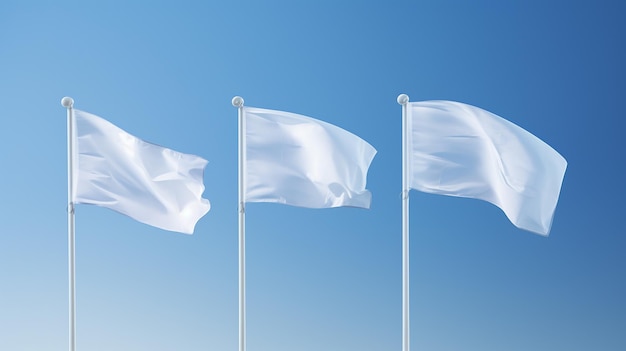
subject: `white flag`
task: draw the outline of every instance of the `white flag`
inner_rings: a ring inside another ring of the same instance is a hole
[[[272,202],[311,208],[324,208],[345,206],[369,208],[371,201],[371,193],[365,189],[368,168],[377,151],[369,144],[355,135],[328,123],[298,114],[250,107],[244,107],[245,139],[244,165],[245,169],[245,202]]]
[[[567,163],[563,157],[548,145],[530,133],[514,124],[492,113],[470,105],[449,101],[426,101],[410,103],[407,110],[408,115],[409,141],[411,155],[409,168],[411,188],[424,192],[485,200],[501,208],[512,223],[517,227],[544,235],[549,234]]]
[[[166,230],[192,234],[197,221],[210,210],[210,201],[201,197],[205,188],[203,184],[203,171],[208,161],[194,155],[184,154],[143,141],[126,132],[100,117],[78,110],[74,110],[73,128],[74,132],[73,145],[73,202],[78,203],[91,204],[106,207],[126,215],[140,222]]]

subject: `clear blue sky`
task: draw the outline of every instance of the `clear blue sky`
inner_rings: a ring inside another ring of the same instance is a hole
[[[234,95],[243,95],[246,105],[301,113],[332,123],[361,136],[379,150],[367,178],[374,199],[370,210],[347,208],[315,210],[270,204],[247,205],[248,315],[248,350],[298,351],[401,350],[401,109],[395,99],[406,92],[412,100],[443,99],[467,102],[501,115],[538,136],[560,152],[569,162],[549,238],[516,229],[498,208],[485,202],[411,192],[411,313],[412,350],[551,351],[626,350],[626,227],[625,223],[626,169],[621,135],[625,127],[623,101],[626,90],[625,7],[620,1],[290,1],[173,2],[153,1],[4,1],[0,2],[1,209],[0,222],[0,350],[67,350],[67,233],[66,112],[59,102],[64,95],[74,97],[75,107],[99,115],[142,139],[206,158],[205,194],[214,207],[198,224],[193,236],[162,231],[100,207],[80,205],[76,213],[78,351],[237,350],[237,111],[229,104]]]

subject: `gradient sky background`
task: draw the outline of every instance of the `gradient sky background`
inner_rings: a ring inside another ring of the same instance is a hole
[[[234,95],[245,97],[246,105],[300,113],[332,123],[359,135],[379,150],[367,177],[374,199],[370,210],[347,208],[315,210],[272,204],[247,205],[248,351],[288,351],[401,350],[401,109],[395,98],[404,92],[413,100],[444,99],[474,104],[508,119],[546,141],[569,161],[550,236],[546,238],[515,228],[498,208],[486,202],[410,192],[412,350],[551,351],[626,350],[625,160],[623,142],[626,71],[624,3],[619,1],[246,1],[102,1],[0,1],[1,205],[0,236],[0,350],[68,350],[66,111],[60,104],[62,96],[73,96],[76,108],[99,115],[142,139],[209,160],[204,179],[212,210],[199,222],[193,236],[158,230],[104,208],[79,204],[76,213],[78,351],[237,350],[237,111],[230,104]]]

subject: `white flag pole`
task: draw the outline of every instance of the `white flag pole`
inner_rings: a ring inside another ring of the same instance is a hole
[[[238,189],[239,237],[239,351],[246,351],[246,336],[245,285],[245,187],[245,132],[245,123],[243,107],[244,101],[242,97],[236,96],[232,99],[232,105],[238,108]]]
[[[409,193],[410,189],[409,180],[409,164],[410,160],[409,143],[409,136],[411,132],[408,127],[407,106],[410,98],[405,93],[398,96],[397,101],[402,107],[402,351],[410,351],[410,339],[409,290],[409,221],[408,217],[409,213]]]
[[[69,287],[69,351],[75,351],[76,347],[76,314],[75,283],[75,218],[73,198],[73,186],[74,182],[73,175],[73,120],[73,99],[69,97],[64,97],[61,101],[62,106],[67,107],[67,137],[68,181],[68,205],[67,209],[68,213],[68,265]]]

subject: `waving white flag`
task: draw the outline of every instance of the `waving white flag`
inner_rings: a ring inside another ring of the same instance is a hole
[[[197,156],[181,153],[143,141],[126,132],[100,117],[74,109],[73,128],[74,132],[73,145],[73,201],[77,203],[92,204],[112,209],[143,223],[167,230],[191,234],[198,220],[210,210],[210,201],[201,197],[205,188],[203,184],[203,173],[207,161]]]
[[[245,139],[244,165],[245,169],[245,202],[273,202],[296,206],[312,208],[324,208],[346,206],[369,208],[371,201],[371,193],[365,189],[368,169],[376,151],[370,144],[358,137],[338,127],[322,121],[293,113],[249,107],[244,107]]]
[[[548,145],[527,131],[496,115],[474,106],[450,101],[425,101],[409,103],[408,118],[410,158],[409,172],[411,188],[424,192],[485,200],[501,208],[512,223],[520,228],[544,235],[549,234],[567,163],[563,157]]]

